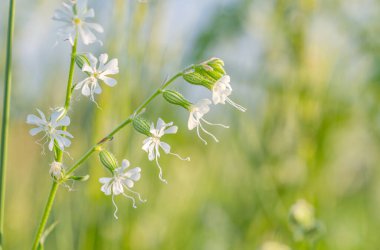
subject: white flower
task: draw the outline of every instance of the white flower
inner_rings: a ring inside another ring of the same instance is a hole
[[[159,147],[167,154],[171,154],[176,156],[182,160],[186,160],[189,161],[190,159],[189,157],[183,158],[177,154],[170,152],[171,148],[170,145],[160,140],[163,135],[168,134],[175,134],[179,128],[176,126],[172,126],[173,122],[166,123],[160,118],[158,118],[156,128],[154,127],[154,123],[151,124],[150,131],[151,136],[144,140],[143,143],[142,149],[148,153],[148,159],[151,161],[156,160],[157,165],[159,169],[159,177],[162,182],[168,183],[162,176],[162,171],[161,167],[158,162],[158,158],[160,157]]]
[[[70,118],[62,113],[62,111],[54,111],[51,115],[50,119],[47,120],[43,112],[38,109],[37,110],[40,116],[40,118],[32,114],[28,115],[26,122],[29,124],[36,125],[37,127],[30,130],[29,133],[33,136],[43,131],[44,135],[40,140],[46,139],[46,142],[49,141],[48,147],[50,151],[52,151],[55,143],[62,151],[66,147],[70,147],[71,141],[67,137],[74,138],[71,134],[64,130],[58,129],[60,127],[67,127],[70,123]]]
[[[50,167],[49,174],[54,178],[58,180],[62,178],[63,174],[63,164],[60,162],[53,161],[50,165]]]
[[[93,9],[87,9],[87,0],[80,0],[76,1],[72,1],[69,3],[62,3],[62,8],[55,11],[53,18],[53,20],[59,21],[64,23],[63,27],[59,27],[58,34],[64,40],[68,39],[73,46],[75,38],[79,33],[79,37],[84,44],[87,45],[93,43],[97,41],[97,39],[93,32],[94,31],[101,33],[103,32],[103,28],[98,24],[89,22],[85,22],[87,18],[93,18],[95,15]]]
[[[241,107],[243,106],[237,104],[231,100],[228,96],[232,94],[232,88],[230,84],[230,76],[228,75],[224,75],[215,83],[212,89],[212,99],[214,104],[216,104],[220,103],[225,104],[226,101],[233,106],[239,110],[245,113],[246,109],[247,108]]]
[[[188,123],[188,129],[192,131],[195,127],[196,128],[198,137],[207,145],[207,141],[203,139],[200,135],[199,128],[204,132],[209,135],[217,142],[219,142],[217,138],[211,133],[206,130],[201,123],[202,121],[209,125],[213,125],[220,126],[225,128],[229,128],[228,126],[221,124],[215,124],[208,121],[203,118],[204,115],[208,113],[210,109],[209,106],[212,102],[208,99],[203,99],[194,104],[190,107],[190,113]]]
[[[102,90],[98,81],[102,81],[107,85],[111,87],[115,86],[118,82],[116,80],[107,76],[107,75],[111,75],[119,73],[118,63],[118,59],[112,59],[107,63],[108,58],[108,54],[101,54],[99,57],[99,66],[98,61],[92,54],[89,54],[88,57],[90,64],[85,63],[82,68],[82,72],[86,72],[90,75],[75,86],[75,89],[82,89],[81,93],[85,96],[90,96],[91,100],[94,101],[94,94],[100,94]]]
[[[99,179],[100,183],[102,183],[101,191],[106,195],[112,195],[112,201],[115,207],[114,215],[116,219],[118,218],[116,215],[118,209],[116,204],[114,200],[114,196],[120,195],[120,194],[132,200],[134,209],[136,207],[136,203],[134,198],[126,193],[126,191],[136,195],[142,203],[146,201],[141,198],[140,194],[130,189],[134,186],[134,183],[140,179],[141,175],[141,168],[137,167],[126,171],[130,164],[128,160],[124,159],[121,167],[117,168],[113,171],[113,177],[104,177]]]

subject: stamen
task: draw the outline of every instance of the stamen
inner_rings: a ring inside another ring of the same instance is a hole
[[[156,160],[157,166],[159,169],[159,179],[166,184],[167,184],[167,182],[164,178],[163,180],[162,174],[163,175],[161,166],[160,165],[158,161],[158,159],[157,154],[155,158]]]
[[[128,195],[124,193],[121,194],[127,198],[131,199],[133,203],[133,208],[137,208],[135,200],[133,197]]]
[[[188,157],[184,158],[179,155],[175,153],[169,152],[169,154],[173,155],[184,161],[190,161],[190,157]]]
[[[204,132],[209,135],[217,142],[219,142],[219,141],[213,134],[209,132],[205,129],[203,127],[200,122],[199,125]]]
[[[207,141],[200,136],[199,130],[199,126],[195,127],[197,128],[197,134],[199,138],[203,141],[205,145],[207,145]]]
[[[115,208],[114,215],[115,219],[118,219],[117,214],[116,216],[118,209],[118,208],[114,200],[114,195],[112,195],[112,202]]]
[[[240,105],[234,102],[229,98],[227,97],[226,99],[229,104],[230,104],[240,111],[245,112],[246,112],[247,109]]]
[[[206,124],[215,126],[219,126],[225,128],[229,128],[229,126],[222,124],[218,124],[212,123],[208,121],[203,118],[200,119],[206,123]]]
[[[132,193],[138,196],[138,197],[141,203],[142,202],[146,202],[147,200],[146,199],[142,199],[141,195],[139,193],[132,190],[128,187],[125,185],[124,186],[125,188]]]

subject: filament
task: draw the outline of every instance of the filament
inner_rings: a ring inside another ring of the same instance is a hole
[[[225,128],[229,128],[229,126],[222,124],[220,124],[212,123],[208,121],[203,118],[200,119],[206,123],[206,124],[215,126],[219,126]]]
[[[199,129],[199,125],[197,125],[197,134],[199,138],[203,141],[205,145],[207,145],[207,141],[200,136]]]
[[[181,155],[174,153],[170,152],[168,153],[177,157],[183,161],[190,161],[190,157],[188,157],[184,158],[180,156]]]
[[[115,208],[114,215],[115,219],[119,219],[118,218],[117,214],[118,208],[114,200],[114,195],[112,195],[112,202]]]
[[[125,185],[124,186],[125,188],[132,193],[138,196],[139,200],[142,202],[146,202],[147,200],[146,199],[142,199],[141,195],[139,193],[132,190]]]
[[[209,132],[205,129],[203,127],[201,123],[199,123],[199,125],[204,132],[210,136],[217,142],[219,142],[219,141],[213,134]]]
[[[229,98],[227,97],[226,99],[228,103],[235,107],[237,109],[243,112],[245,112],[247,109],[240,105],[234,102]]]
[[[128,195],[124,193],[121,194],[127,198],[131,199],[133,203],[133,208],[137,208],[135,199],[131,196]]]
[[[157,166],[159,169],[159,179],[166,184],[167,184],[167,182],[164,178],[163,180],[163,177],[162,169],[158,161],[158,159],[157,154],[155,158],[156,160]]]

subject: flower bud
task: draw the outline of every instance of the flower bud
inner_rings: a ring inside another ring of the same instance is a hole
[[[163,96],[165,100],[172,104],[181,106],[186,109],[189,110],[192,104],[192,103],[185,99],[183,95],[180,93],[176,91],[172,90],[166,90],[164,91],[163,92]]]
[[[80,69],[82,69],[84,64],[86,63],[86,64],[90,65],[90,63],[86,55],[84,54],[79,54],[75,56],[75,61],[77,65]]]
[[[215,80],[206,73],[204,69],[203,71],[200,67],[194,66],[193,68],[184,72],[183,73],[183,79],[192,84],[196,85],[200,85],[205,87],[209,89],[211,89],[213,85],[215,82]]]
[[[135,130],[142,134],[149,136],[151,135],[150,130],[150,125],[148,121],[140,117],[135,117],[132,123]]]
[[[62,179],[64,175],[64,171],[63,164],[60,162],[54,161],[50,164],[50,168],[49,173],[55,180],[60,180]]]
[[[187,70],[183,73],[183,78],[189,83],[197,85],[201,85],[211,90],[213,86],[222,76],[226,74],[224,67],[224,63],[221,59],[217,58],[212,58],[208,60],[196,65],[192,66],[192,68]]]
[[[104,150],[100,151],[99,156],[100,160],[104,167],[105,167],[112,172],[118,167],[117,159],[115,157],[112,153],[108,151],[103,149]]]

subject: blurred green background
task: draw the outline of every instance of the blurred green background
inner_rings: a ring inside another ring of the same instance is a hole
[[[46,241],[46,249],[218,249],[259,249],[276,250],[265,242],[277,242],[295,249],[378,249],[380,245],[380,174],[379,170],[380,122],[380,2],[373,0],[196,0],[150,0],[146,3],[130,0],[90,0],[88,5],[96,10],[96,21],[104,26],[105,32],[101,37],[105,46],[79,47],[80,52],[106,53],[119,59],[120,73],[117,77],[118,85],[113,88],[103,87],[103,94],[96,97],[101,109],[76,92],[74,96],[69,130],[76,137],[68,152],[74,160],[131,113],[166,77],[174,74],[188,65],[216,56],[222,58],[232,79],[233,99],[249,109],[246,113],[239,112],[228,105],[217,105],[208,116],[209,120],[230,125],[229,129],[214,127],[209,129],[220,139],[220,143],[202,144],[195,132],[186,130],[188,113],[157,98],[147,110],[146,116],[152,120],[162,117],[166,121],[173,121],[180,127],[178,135],[165,137],[175,153],[193,158],[189,164],[170,156],[161,156],[161,162],[168,185],[159,182],[157,168],[141,149],[143,137],[129,128],[120,132],[108,146],[120,160],[127,157],[134,166],[142,166],[142,178],[134,188],[149,201],[133,209],[129,200],[117,197],[119,221],[114,219],[111,199],[100,192],[98,178],[109,175],[94,155],[78,173],[92,176],[87,182],[72,184],[72,191],[64,187],[60,188],[50,222],[58,221],[58,225]],[[59,25],[51,20],[54,9],[59,7],[61,1],[41,0],[17,0],[16,17],[11,130],[10,135],[10,155],[7,182],[5,243],[6,249],[29,249],[52,182],[48,172],[52,155],[41,155],[41,148],[28,133],[30,127],[25,124],[26,115],[39,108],[45,112],[64,103],[70,49],[67,43],[56,43],[55,30]],[[314,238],[298,239],[289,221],[289,209],[300,199],[305,199],[312,205],[321,228]],[[0,67],[0,79],[4,78],[6,20],[7,0],[0,3]],[[193,101],[211,96],[206,89],[190,86],[181,79],[172,86]],[[85,76],[77,70],[74,80],[78,81]],[[69,166],[75,161],[66,156],[65,164]]]

